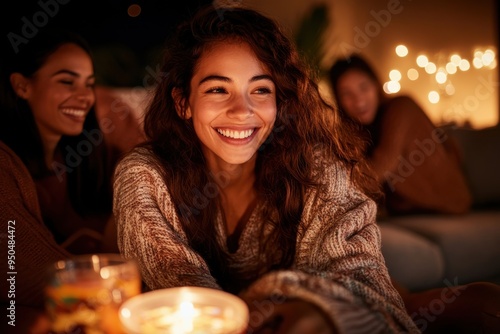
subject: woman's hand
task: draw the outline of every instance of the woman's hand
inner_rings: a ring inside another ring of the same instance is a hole
[[[332,334],[336,333],[334,326],[322,311],[314,305],[308,302],[300,300],[294,300],[279,304],[275,304],[271,313],[266,317],[261,325],[253,330],[248,333],[261,334]]]

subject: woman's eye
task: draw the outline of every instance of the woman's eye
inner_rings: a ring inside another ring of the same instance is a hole
[[[206,93],[213,93],[215,94],[226,93],[226,90],[224,88],[220,87],[213,87],[215,88],[211,88],[206,91]]]
[[[258,94],[270,94],[272,92],[270,88],[264,87],[262,87],[257,89],[254,91]]]
[[[60,80],[60,83],[67,85],[72,85],[73,83],[73,81],[69,80]]]

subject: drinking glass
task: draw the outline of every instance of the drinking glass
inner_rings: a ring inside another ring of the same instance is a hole
[[[141,278],[135,261],[123,259],[119,254],[90,254],[78,256],[65,260],[58,261],[49,268],[49,280],[45,290],[47,312],[51,321],[51,333],[60,334],[123,334],[117,312],[123,302],[141,292]]]

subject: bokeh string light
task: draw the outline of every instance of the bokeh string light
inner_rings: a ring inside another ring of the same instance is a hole
[[[417,80],[426,74],[433,77],[437,87],[429,87],[427,98],[431,104],[435,104],[439,103],[443,96],[450,96],[456,94],[456,89],[451,80],[452,76],[456,75],[460,72],[468,71],[472,69],[479,70],[490,70],[495,69],[497,65],[496,52],[491,48],[478,48],[473,51],[472,56],[470,60],[456,53],[452,54],[444,61],[441,59],[435,61],[422,52],[418,52],[415,61],[416,67],[411,67],[405,70],[392,68],[389,72],[389,80],[384,83],[383,88],[387,94],[394,94],[399,92],[402,88],[401,80],[403,79],[402,73],[406,73],[407,78],[411,81]],[[397,56],[402,58],[410,55],[410,51],[407,46],[401,44],[395,47],[395,52]]]

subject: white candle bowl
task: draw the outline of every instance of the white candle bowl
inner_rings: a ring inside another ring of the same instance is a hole
[[[121,307],[119,313],[120,320],[124,330],[128,334],[197,334],[204,333],[217,334],[244,334],[248,326],[249,312],[247,305],[237,296],[215,289],[196,287],[178,287],[151,291],[134,297],[126,301]]]

